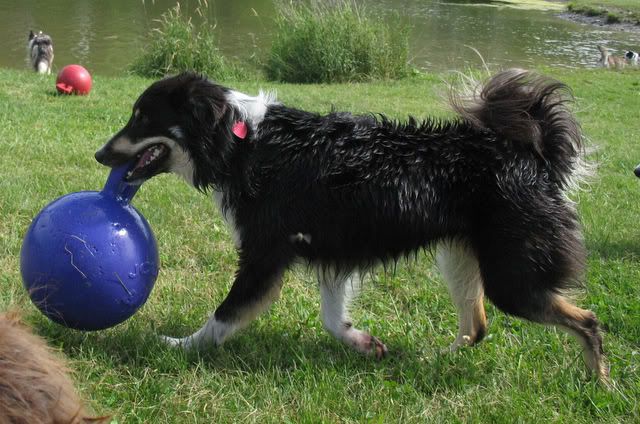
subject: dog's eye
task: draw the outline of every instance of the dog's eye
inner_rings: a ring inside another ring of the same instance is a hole
[[[140,109],[136,109],[134,112],[133,117],[133,123],[147,124],[149,120],[147,116],[140,111]]]

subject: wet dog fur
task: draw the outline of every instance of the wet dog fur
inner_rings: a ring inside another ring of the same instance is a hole
[[[565,294],[584,280],[585,249],[576,207],[567,197],[580,167],[583,148],[580,128],[569,108],[570,94],[564,84],[525,70],[511,69],[494,75],[470,97],[452,96],[455,119],[397,122],[378,115],[353,115],[342,111],[321,115],[285,106],[266,93],[250,97],[189,72],[155,82],[136,100],[130,121],[95,154],[98,162],[112,167],[135,161],[127,179],[139,183],[165,171],[175,173],[199,190],[212,193],[234,235],[239,257],[235,281],[227,296],[200,330],[181,339],[165,338],[168,343],[189,349],[220,344],[267,308],[279,295],[284,270],[301,260],[317,271],[321,297],[321,318],[326,329],[339,340],[365,354],[383,357],[388,349],[379,339],[356,328],[348,315],[349,301],[356,295],[361,275],[381,263],[389,263],[424,248],[435,249],[437,260],[459,314],[459,332],[450,349],[479,342],[486,333],[485,296],[505,313],[543,324],[556,326],[574,335],[584,348],[586,363],[600,379],[607,379],[600,326],[593,312],[576,307]]]

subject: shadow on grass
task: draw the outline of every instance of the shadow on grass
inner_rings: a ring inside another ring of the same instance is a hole
[[[590,255],[596,255],[601,258],[606,259],[617,259],[640,260],[640,239],[635,240],[617,240],[613,241],[609,240],[595,240],[588,243],[587,248]]]
[[[98,361],[102,367],[126,367],[131,374],[151,368],[160,373],[177,374],[196,367],[218,373],[240,374],[271,374],[275,376],[285,373],[303,370],[305,375],[312,376],[335,372],[347,378],[358,375],[366,375],[387,387],[400,387],[407,385],[427,395],[446,389],[455,390],[467,390],[470,385],[481,385],[493,366],[485,361],[479,362],[473,351],[481,347],[468,348],[456,353],[445,352],[446,346],[431,346],[424,350],[424,346],[405,344],[400,336],[386,338],[389,355],[382,360],[362,356],[324,334],[316,336],[309,334],[293,336],[275,330],[248,328],[220,347],[213,347],[202,352],[185,352],[165,345],[154,332],[132,325],[125,329],[114,329],[91,333],[86,333],[70,330],[42,320],[36,326],[36,331],[50,340],[52,344],[60,346],[69,357],[84,361]]]

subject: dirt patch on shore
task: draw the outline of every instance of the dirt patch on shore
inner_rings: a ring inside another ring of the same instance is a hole
[[[608,22],[606,15],[591,16],[567,11],[559,14],[558,16],[565,19],[584,24],[604,27],[616,30],[640,33],[640,24],[628,21],[616,22]]]

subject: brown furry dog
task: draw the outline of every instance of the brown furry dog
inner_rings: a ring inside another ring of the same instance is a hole
[[[624,68],[626,64],[626,60],[624,58],[617,56],[611,54],[609,50],[603,46],[599,45],[598,48],[601,54],[600,63],[602,67],[609,68],[615,68],[620,69]]]
[[[90,418],[76,393],[65,362],[54,354],[42,339],[32,333],[20,321],[17,313],[0,313],[0,423],[23,424],[72,424],[105,422],[107,417]]]

